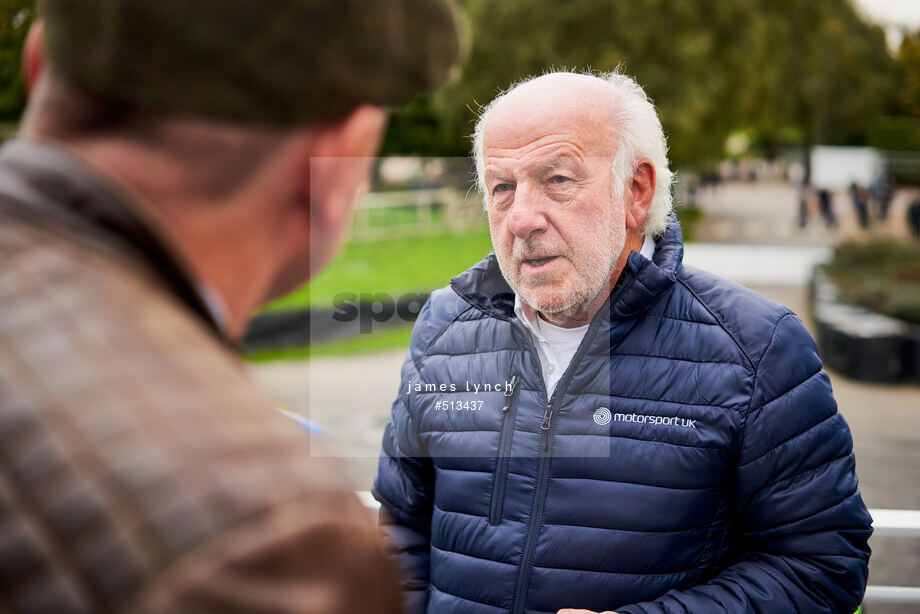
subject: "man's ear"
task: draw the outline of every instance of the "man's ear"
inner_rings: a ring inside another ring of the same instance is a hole
[[[44,26],[42,21],[36,19],[32,24],[25,40],[23,49],[22,60],[22,67],[24,83],[27,94],[30,96],[38,82],[44,68],[45,62],[44,37],[43,30]]]
[[[637,163],[635,172],[628,187],[631,198],[627,204],[626,215],[626,227],[631,230],[639,228],[643,222],[654,197],[656,185],[656,172],[653,164],[649,158],[640,158]]]
[[[327,263],[334,253],[344,236],[354,203],[361,189],[367,185],[371,166],[380,144],[386,124],[386,115],[383,110],[372,106],[361,106],[342,120],[321,126],[311,131],[303,185],[309,205],[311,275]]]

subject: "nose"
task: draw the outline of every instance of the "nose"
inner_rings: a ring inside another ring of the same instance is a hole
[[[543,232],[547,229],[548,224],[542,204],[540,192],[528,186],[526,182],[522,182],[516,187],[513,203],[507,217],[508,228],[517,238],[526,239],[535,233]]]

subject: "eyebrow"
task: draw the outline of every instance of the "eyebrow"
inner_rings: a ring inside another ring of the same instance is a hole
[[[485,173],[484,177],[487,182],[492,179],[507,180],[507,176],[503,173],[492,169],[487,169]]]
[[[533,168],[535,169],[542,169],[543,172],[561,167],[563,167],[574,171],[580,166],[580,159],[570,155],[560,155],[553,158],[549,161]],[[505,182],[509,181],[513,181],[509,176],[500,170],[493,168],[486,168],[483,176],[485,182],[496,180]]]
[[[550,169],[554,169],[561,166],[569,167],[575,162],[571,157],[565,156],[561,156],[553,159],[544,165],[544,168]]]

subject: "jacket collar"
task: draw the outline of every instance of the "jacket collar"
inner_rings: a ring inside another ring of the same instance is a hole
[[[624,321],[635,317],[648,309],[660,295],[673,285],[682,268],[683,240],[681,229],[676,217],[672,212],[668,228],[662,236],[656,238],[657,244],[652,262],[636,252],[630,253],[627,263],[607,301],[595,317],[616,321]],[[497,318],[509,320],[514,318],[514,293],[501,274],[494,251],[476,265],[452,279],[450,285],[455,292],[480,311]]]
[[[219,324],[196,286],[190,273],[180,257],[124,191],[71,154],[57,146],[20,138],[7,142],[0,151],[0,207],[10,208],[16,216],[60,228],[74,241],[88,242],[117,256],[126,256],[139,263],[156,275],[167,289],[201,319],[216,336],[229,343],[221,334]]]

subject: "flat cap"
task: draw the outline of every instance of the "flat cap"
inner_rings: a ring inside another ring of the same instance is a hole
[[[400,104],[445,80],[460,57],[462,44],[456,12],[450,0],[43,0],[41,7],[48,58],[54,68],[89,91],[146,108],[273,125],[304,124],[341,116],[364,102],[381,106]]]

